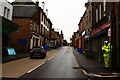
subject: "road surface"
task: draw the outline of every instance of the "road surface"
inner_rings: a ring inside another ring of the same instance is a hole
[[[71,47],[62,47],[58,55],[55,56],[49,60],[48,60],[39,67],[34,70],[34,69],[25,74],[20,77],[21,78],[86,78],[86,77],[83,72],[78,69],[74,69],[73,67],[76,67],[76,63],[73,52]]]

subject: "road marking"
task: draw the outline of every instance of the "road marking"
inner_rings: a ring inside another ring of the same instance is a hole
[[[43,63],[42,63],[36,67],[27,72],[28,73],[30,73],[39,67],[45,63],[44,61]]]
[[[52,56],[52,57],[48,59],[48,61],[52,59],[54,56]]]

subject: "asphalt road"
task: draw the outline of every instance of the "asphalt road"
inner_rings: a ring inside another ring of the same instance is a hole
[[[29,71],[27,71],[29,72],[25,74],[18,78],[86,78],[86,77],[83,72],[78,69],[74,69],[73,67],[76,67],[76,62],[74,58],[73,52],[71,47],[62,47],[59,53],[59,54],[48,60],[44,63],[38,67]]]

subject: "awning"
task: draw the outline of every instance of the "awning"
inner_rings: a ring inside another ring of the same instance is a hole
[[[2,32],[7,33],[9,32],[10,33],[17,31],[18,31],[18,27],[21,27],[21,25],[19,25],[1,16],[0,17],[2,20]]]

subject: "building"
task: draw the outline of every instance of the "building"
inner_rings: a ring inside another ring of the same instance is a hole
[[[19,32],[14,34],[11,38],[13,41],[11,42],[11,46],[16,47],[14,46],[18,46],[16,48],[17,51],[29,51],[29,49],[31,49],[35,46],[42,46],[46,49],[47,49],[51,46],[50,42],[51,36],[52,24],[51,20],[47,18],[48,10],[47,11],[45,14],[44,9],[44,5],[41,7],[43,8],[39,7],[39,3],[37,0],[35,4],[33,1],[29,0],[23,1],[25,0],[14,0],[16,1],[12,2],[14,8],[13,9],[13,21],[17,23],[23,27],[19,28]],[[18,37],[13,37],[16,36]],[[41,3],[43,4],[45,3]]]
[[[29,50],[31,45],[30,42],[31,37],[32,39],[32,33],[33,35],[32,31],[37,31],[38,25],[35,20],[33,16],[34,13],[36,8],[35,7],[35,3],[33,1],[29,0],[26,1],[28,2],[24,2],[24,0],[14,0],[16,1],[12,2],[13,8],[13,22],[14,22],[22,26],[23,27],[18,28],[18,33],[14,33],[10,38],[12,41],[10,42],[10,46],[13,47],[15,47],[15,50],[18,51],[27,51]],[[36,41],[34,45],[36,45],[37,42]]]
[[[89,53],[88,53],[91,57],[95,59],[99,62],[104,63],[103,59],[102,48],[104,41],[107,40],[110,42],[113,47],[111,50],[111,69],[119,69],[120,65],[120,59],[119,61],[120,55],[120,37],[120,27],[119,29],[120,21],[120,15],[119,17],[120,11],[120,1],[117,0],[115,0],[119,2],[106,2],[105,0],[102,2],[89,2],[85,4],[86,8],[86,10],[78,25],[79,27],[79,49],[80,53],[83,53],[84,51],[84,49],[89,50]],[[76,37],[77,35],[75,31],[74,34],[72,36],[72,45],[75,46],[76,46]],[[111,29],[111,33],[110,31],[111,36],[108,36],[108,29]]]
[[[119,14],[120,9],[119,9],[120,7],[119,6],[120,2],[110,2],[112,3],[107,2],[103,1],[105,2],[99,2],[97,3],[93,2],[92,5],[93,6],[92,10],[93,8],[92,12],[93,16],[92,17],[92,31],[90,39],[91,37],[91,50],[93,54],[92,54],[94,58],[100,62],[103,62],[103,57],[101,48],[105,40],[108,40],[111,44],[113,46],[111,56],[111,66],[112,70],[114,68],[118,68],[119,70],[120,64],[119,66],[120,62],[119,57],[120,59],[119,50],[120,48],[119,47],[120,43],[119,45],[120,40],[119,42],[120,35],[119,32],[119,24],[120,24],[119,22],[120,18],[118,14]],[[109,27],[111,30],[111,35],[112,36],[108,37],[108,31]]]
[[[112,67],[115,68],[119,69],[120,65],[120,14],[119,16],[120,12],[120,1],[118,2],[113,3],[113,7],[114,7],[113,11],[111,13],[111,26],[114,26],[112,27],[111,28],[112,33],[111,38],[111,42],[113,46],[112,59],[111,63],[112,61]]]
[[[60,38],[60,42],[61,46],[63,46],[63,42],[64,38],[63,31],[61,31]]]
[[[13,7],[10,3],[5,0],[1,0],[3,1],[0,1],[0,16],[2,16],[10,20],[12,20],[12,17]]]
[[[67,40],[63,40],[63,46],[68,46],[68,44]]]
[[[92,4],[93,3],[89,2],[85,4],[86,8],[86,25],[85,38],[85,48],[89,50],[90,50],[90,46],[91,48],[90,43],[90,37],[92,29]]]
[[[22,27],[21,26],[13,22],[12,21],[12,13],[13,9],[12,11],[13,7],[10,3],[5,0],[2,1],[0,1],[0,6],[1,4],[0,9],[0,20],[2,20],[2,24],[1,25],[2,29],[1,34],[2,32],[2,52],[3,56],[7,56],[9,54],[6,52],[6,48],[10,48],[10,42],[11,41],[10,38],[13,34],[13,33],[18,31],[18,27]],[[11,47],[11,48],[15,48],[13,47]]]
[[[58,36],[56,31],[53,29],[52,30],[51,34],[52,40],[51,38],[52,46],[50,47],[56,48],[58,44],[57,43],[58,38],[56,37]]]
[[[84,52],[85,46],[85,38],[86,30],[86,26],[87,14],[85,10],[83,17],[82,16],[78,25],[79,27],[79,44],[78,42],[79,46],[79,51],[80,53]]]
[[[92,3],[93,8],[93,12],[92,15],[93,13],[92,20],[93,20],[92,23],[93,21],[92,26],[92,31],[91,36],[92,34],[91,39],[91,46],[94,46],[90,48],[92,49],[91,50],[95,59],[96,59],[100,62],[104,62],[103,61],[102,51],[101,48],[105,40],[109,40],[108,33],[107,35],[108,27],[109,29],[111,25],[110,24],[109,18],[110,14],[110,13],[113,9],[112,5],[113,3],[100,2],[98,3]],[[107,7],[109,4],[109,8]]]
[[[48,11],[46,8],[46,13],[44,12],[45,4],[46,3],[42,2],[42,8],[40,8],[40,26],[41,32],[40,30],[41,38],[40,36],[41,41],[40,45],[45,47],[46,49],[51,46],[50,42],[51,36],[52,27],[52,23],[50,19],[46,17],[48,16]]]

